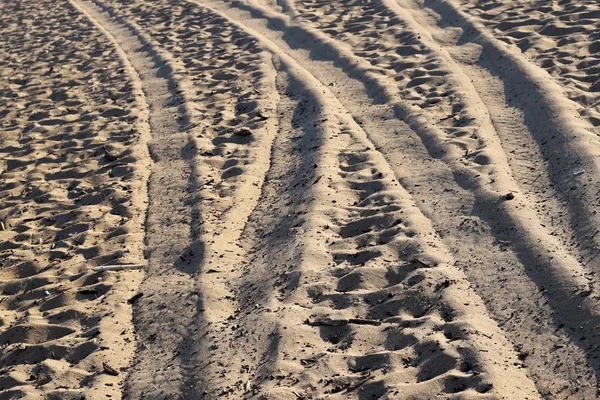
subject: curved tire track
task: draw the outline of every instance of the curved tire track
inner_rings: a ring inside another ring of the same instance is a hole
[[[322,84],[271,41],[255,31],[248,28],[236,21],[233,21],[226,16],[222,16],[231,23],[235,25],[243,32],[250,36],[258,39],[263,47],[274,53],[285,67],[286,70],[301,87],[295,90],[311,92],[312,101],[319,105],[318,108],[322,110],[324,117],[339,120],[342,126],[347,126],[341,130],[347,129],[354,134],[360,135],[355,144],[361,146],[370,145],[364,134],[355,121],[346,116],[347,111],[345,109],[324,85]],[[477,356],[478,362],[495,383],[499,393],[506,397],[515,395],[516,391],[523,394],[527,393],[530,394],[534,392],[528,381],[517,369],[511,368],[511,374],[514,374],[514,382],[520,382],[523,386],[518,388],[510,383],[503,383],[495,377],[499,377],[510,363],[510,359],[515,357],[506,344],[503,346],[494,346],[495,350],[492,358],[482,355]],[[457,315],[457,322],[464,318],[469,321],[469,325],[473,325],[475,332],[482,330],[486,331],[490,330],[494,331],[494,324],[483,314],[470,309],[465,308],[451,296],[447,297],[443,296],[445,302]],[[472,346],[485,346],[490,345],[486,338],[493,336],[479,335],[474,334],[467,338],[463,338]],[[449,277],[454,277],[460,281],[467,282],[456,269],[449,267],[440,267],[437,271],[443,275],[447,273]],[[458,290],[471,298],[473,302],[477,302],[476,297],[471,293],[467,289],[468,284],[460,284],[461,289]],[[388,168],[382,157],[377,155],[378,161],[374,161],[380,170]],[[289,295],[295,300],[299,302],[305,289]],[[331,151],[335,154],[340,153],[340,149],[335,150],[335,147],[328,151],[330,145],[326,145],[324,150],[326,154]],[[306,276],[310,278],[311,274],[310,270],[304,270],[300,267],[300,276]],[[338,167],[333,166],[323,167],[323,171],[329,174]],[[343,133],[332,133],[328,132],[329,127],[323,127],[327,130],[319,135],[327,137],[331,134],[337,135]],[[309,218],[320,218],[320,212],[313,215],[309,212]],[[450,379],[456,379],[460,380],[467,379],[466,377],[450,377]],[[499,357],[503,360],[498,366],[496,363],[498,361],[493,359]],[[501,340],[498,332],[492,335]],[[359,183],[350,181],[350,187]],[[322,272],[315,270],[318,276],[322,275]],[[474,356],[477,352],[474,348],[471,353]],[[406,206],[412,207],[413,211],[418,213],[414,206]],[[310,227],[315,226],[312,222],[307,224]],[[314,252],[310,247],[305,251]],[[476,390],[486,391],[485,387]],[[380,386],[380,384],[376,384],[373,390]],[[309,228],[311,233],[316,228]],[[402,194],[401,197],[406,197],[408,194]],[[425,236],[430,235],[427,233],[421,233]],[[386,175],[392,175],[387,170]],[[360,215],[351,218],[361,218]],[[439,277],[434,277],[434,281],[439,279]],[[208,393],[213,393],[211,388]],[[220,393],[214,392],[216,396]],[[205,8],[202,4],[196,3]],[[217,13],[213,9],[212,13]],[[437,272],[432,275],[437,276]],[[446,385],[454,386],[449,383]],[[450,289],[448,293],[453,292]],[[335,156],[334,160],[339,157]],[[458,384],[457,388],[462,385]]]
[[[588,344],[580,341],[577,333],[582,329],[586,332],[582,337],[586,338],[593,337],[597,316],[595,312],[595,302],[586,297],[594,286],[588,286],[588,271],[564,248],[563,244],[553,238],[554,233],[545,229],[542,223],[530,222],[539,218],[531,201],[525,200],[529,212],[519,211],[520,205],[514,208],[505,208],[496,201],[500,195],[518,187],[512,179],[512,175],[505,158],[499,157],[494,164],[500,166],[506,173],[499,183],[493,184],[491,193],[485,189],[488,185],[482,182],[475,211],[492,225],[497,242],[512,244],[518,258],[517,263],[524,266],[512,279],[527,275],[536,284],[532,287],[525,285],[521,289],[524,295],[536,286],[553,295],[549,299],[551,308],[544,318],[546,323],[560,327],[565,324],[569,327],[562,335],[553,337],[552,332],[548,334],[539,358],[533,362],[542,373],[546,370],[546,355],[564,347],[564,333],[572,337],[567,340],[587,351],[593,369],[595,364],[593,340]],[[300,47],[296,41],[294,45],[300,48],[304,45],[321,58],[334,60],[349,76],[357,77],[365,83],[365,88],[377,81],[373,76],[369,66],[360,67],[361,60],[352,61],[345,44],[337,48],[333,42],[322,35],[313,35],[310,28],[296,24],[253,3],[238,3],[237,7],[250,11],[254,17],[268,19],[271,28],[290,33],[283,39],[290,44],[300,36]],[[422,127],[418,116],[413,118],[412,128],[421,133],[423,142],[431,146],[430,154],[446,154],[442,157],[460,170],[465,171],[470,175],[477,176],[454,161],[458,154],[448,153],[440,144],[444,142],[443,135]],[[563,120],[557,125],[566,136],[574,128],[585,135],[585,124],[573,120],[569,109],[559,109],[565,106],[553,99],[555,90],[549,90],[553,96],[537,89],[538,83],[534,83],[537,93],[547,100],[546,106],[559,107],[553,111],[564,111],[560,116]],[[535,324],[525,324],[526,331],[531,330],[526,346],[533,353],[540,344],[535,333],[538,329]],[[493,144],[493,154],[503,154],[498,137],[487,136],[487,145]],[[525,308],[517,303],[512,305],[514,311],[530,309],[533,313],[538,308],[537,301]],[[490,290],[494,292],[493,281],[487,279],[488,270],[477,282],[491,283]],[[403,119],[411,119],[410,113],[400,112],[398,116]],[[385,134],[377,143],[384,149],[386,141]],[[566,354],[576,355],[577,349],[571,346]],[[583,372],[589,380],[594,378],[584,366]],[[498,243],[491,243],[492,252],[498,252]],[[486,298],[493,303],[499,297],[492,295]],[[504,272],[499,271],[496,279],[504,279]],[[515,341],[523,347],[522,339],[515,336]],[[550,382],[558,392],[564,389]],[[585,157],[589,149],[578,151]],[[568,261],[564,263],[562,253],[567,255]],[[390,154],[388,159],[400,158]],[[553,254],[561,254],[560,259],[555,258]],[[542,239],[528,240],[531,236]],[[382,93],[386,87],[378,86]],[[502,219],[497,212],[505,213]],[[467,251],[468,247],[458,245]],[[468,182],[467,187],[473,187]],[[522,299],[522,295],[515,298]]]
[[[180,384],[186,385],[185,392],[193,399],[199,395],[197,382],[190,383],[188,376],[190,365],[193,361],[185,350],[195,338],[201,306],[195,277],[200,267],[204,244],[195,238],[194,221],[199,213],[193,201],[197,187],[195,165],[195,148],[191,134],[182,130],[190,124],[191,113],[185,101],[179,106],[177,100],[180,96],[179,83],[168,60],[133,28],[124,24],[111,21],[94,3],[74,0],[73,4],[88,16],[111,40],[121,55],[131,66],[130,73],[135,84],[143,91],[149,112],[148,119],[151,137],[148,143],[153,160],[148,185],[148,209],[146,223],[146,237],[148,265],[145,278],[140,287],[140,291],[143,295],[134,305],[134,321],[136,326],[138,345],[138,353],[129,377],[125,394],[136,398],[144,395],[163,399],[181,392]],[[197,255],[194,263],[182,262],[180,255],[194,251]],[[183,294],[189,307],[182,308],[178,305]],[[156,365],[162,366],[157,371]]]

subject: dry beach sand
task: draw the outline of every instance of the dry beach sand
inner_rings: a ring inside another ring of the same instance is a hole
[[[0,2],[0,399],[526,399],[595,399],[600,394],[600,267],[600,4],[591,0],[18,0]],[[143,270],[97,271],[98,266],[142,263]]]

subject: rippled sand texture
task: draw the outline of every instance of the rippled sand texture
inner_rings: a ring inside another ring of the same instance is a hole
[[[141,278],[141,272],[94,273],[92,267],[113,262],[139,262],[142,258],[147,158],[143,143],[145,113],[134,103],[137,90],[126,76],[124,66],[112,45],[100,31],[67,2],[40,1],[36,2],[3,2],[1,6],[2,20],[0,106],[2,121],[0,143],[1,162],[0,189],[1,252],[0,353],[2,398],[81,398],[82,392],[93,391],[89,398],[119,397],[123,373],[116,377],[103,373],[103,361],[117,370],[126,366],[135,348],[130,308],[126,302],[134,293]]]
[[[587,119],[595,127],[600,126],[600,6],[597,1],[581,1],[575,2],[559,1],[542,4],[534,1],[513,2],[509,1],[469,1],[462,4],[464,10],[475,17],[481,23],[495,32],[499,39],[517,47],[529,58],[555,78],[565,85],[568,97],[581,105],[579,111],[582,117]]]
[[[58,5],[48,2],[3,4],[2,35],[3,112],[2,158],[3,286],[1,397],[36,396],[143,399],[595,399],[598,394],[598,282],[600,157],[598,78],[598,5],[591,1],[561,2],[450,0],[72,0]],[[93,265],[142,262],[145,271],[89,272]]]

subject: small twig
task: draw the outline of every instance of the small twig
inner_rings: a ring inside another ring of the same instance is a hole
[[[314,326],[344,326],[349,324],[366,325],[372,325],[376,326],[381,325],[381,321],[376,320],[355,318],[349,319],[324,319],[312,321],[308,320],[305,322],[309,325]]]
[[[197,122],[195,123],[191,123],[186,126],[180,131],[185,132],[186,132],[194,128],[202,123],[203,122]]]
[[[415,258],[411,261],[414,263],[415,263],[419,264],[421,267],[428,268],[432,268],[432,266],[421,260],[417,258]]]
[[[118,376],[119,375],[119,371],[118,371],[105,362],[103,364],[103,370],[106,374],[114,376]]]
[[[544,173],[540,174],[532,181],[529,183],[531,184],[535,183],[543,174]]]
[[[375,378],[375,375],[368,375],[368,376],[361,380],[356,383],[356,384],[348,386],[346,390],[346,392],[350,392],[355,390],[357,389],[365,383],[374,378]]]
[[[493,336],[491,335],[485,334],[487,333],[480,332],[479,333],[489,339],[493,339]]]
[[[92,268],[92,270],[97,272],[102,271],[115,271],[131,269],[140,269],[144,268],[145,264],[127,264],[123,265],[108,265],[100,266]]]

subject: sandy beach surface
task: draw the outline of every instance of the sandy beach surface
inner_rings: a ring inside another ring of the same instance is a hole
[[[0,399],[284,399],[597,399],[600,395],[600,6],[597,0],[15,0],[0,2]]]

